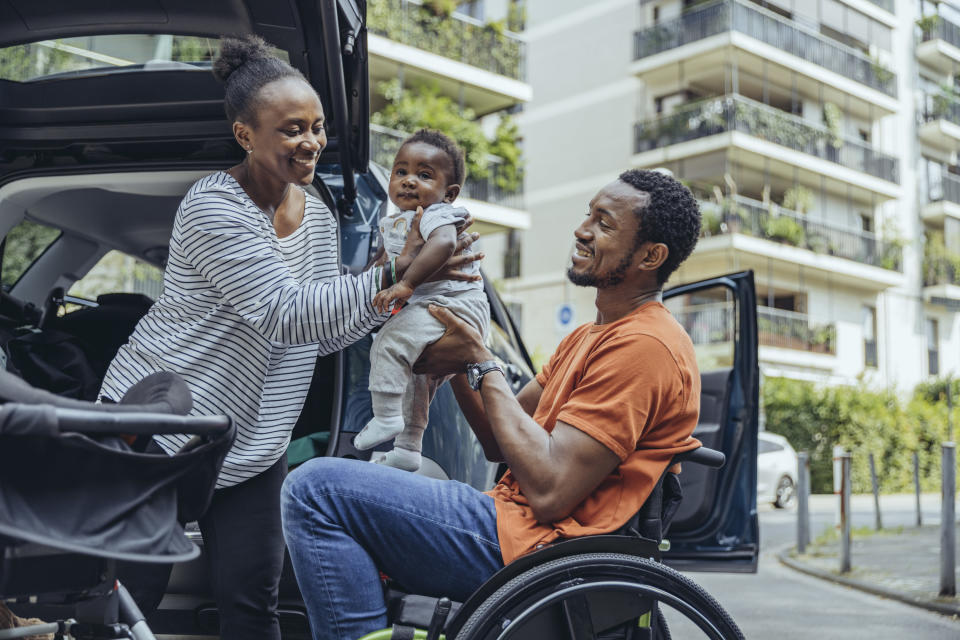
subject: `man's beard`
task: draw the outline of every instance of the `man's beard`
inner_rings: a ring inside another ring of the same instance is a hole
[[[605,274],[583,273],[576,273],[572,264],[568,269],[566,276],[575,286],[594,287],[598,289],[602,289],[612,287],[621,283],[625,278],[626,273],[633,258],[635,249],[622,259],[620,263],[611,271]]]

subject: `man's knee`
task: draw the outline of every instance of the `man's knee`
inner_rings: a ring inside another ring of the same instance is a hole
[[[317,496],[327,493],[336,485],[350,476],[346,468],[352,461],[339,458],[324,457],[310,460],[301,465],[287,475],[281,488],[281,510],[285,527],[289,516],[299,511],[316,509],[322,505],[322,501],[315,500]]]

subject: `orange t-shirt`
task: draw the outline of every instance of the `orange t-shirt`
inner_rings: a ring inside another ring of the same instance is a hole
[[[674,454],[694,448],[700,444],[691,436],[699,417],[700,381],[692,341],[661,303],[646,303],[623,319],[605,325],[583,324],[563,340],[536,380],[544,388],[533,419],[550,432],[559,420],[581,430],[614,452],[622,462],[563,520],[549,524],[538,523],[515,478],[509,470],[489,493],[496,501],[498,536],[505,564],[555,539],[613,532],[625,524],[642,506]]]

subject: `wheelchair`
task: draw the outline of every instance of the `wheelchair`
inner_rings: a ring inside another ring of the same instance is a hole
[[[671,640],[670,632],[659,605],[666,605],[686,618],[711,640],[736,640],[744,637],[734,621],[716,600],[692,580],[660,562],[663,539],[682,496],[677,475],[665,471],[642,509],[616,534],[583,537],[559,542],[521,557],[497,572],[463,603],[408,593],[390,587],[387,592],[389,628],[368,634],[359,640],[600,640]],[[725,463],[724,453],[702,447],[674,456],[672,464],[683,462],[719,468]]]
[[[131,594],[118,578],[118,563],[147,563],[157,566],[194,559],[200,550],[187,540],[179,522],[197,519],[209,507],[219,469],[235,437],[235,428],[226,416],[186,417],[192,403],[188,387],[178,376],[168,373],[152,374],[131,388],[118,405],[101,405],[63,398],[34,388],[8,372],[0,372],[0,603],[39,605],[63,615],[58,621],[0,630],[0,640],[51,634],[57,639],[96,640],[111,638],[154,640],[154,635]],[[134,437],[148,438],[154,434],[183,434],[192,436],[176,455],[140,453],[127,442]]]

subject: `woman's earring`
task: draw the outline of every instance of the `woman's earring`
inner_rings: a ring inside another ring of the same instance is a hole
[[[248,154],[251,154],[253,151],[251,147],[247,147],[247,149],[246,149]]]

